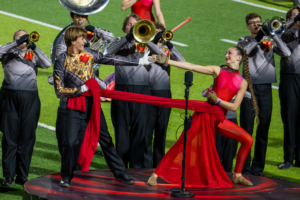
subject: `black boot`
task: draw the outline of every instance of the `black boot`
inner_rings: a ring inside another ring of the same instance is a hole
[[[15,181],[16,184],[23,185],[28,181],[27,178],[22,177],[18,177],[18,175]]]
[[[11,178],[5,177],[4,181],[2,183],[3,186],[9,186],[9,187],[13,185],[15,182],[14,183],[14,178]]]
[[[60,182],[59,185],[61,187],[65,187],[69,188],[71,185],[71,180],[69,176],[64,177]]]
[[[122,173],[117,177],[114,178],[116,179],[114,180],[119,181],[125,184],[133,184],[136,182],[125,173],[127,172],[124,172]]]

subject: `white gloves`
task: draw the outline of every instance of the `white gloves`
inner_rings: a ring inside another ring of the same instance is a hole
[[[85,84],[81,86],[81,92],[83,93],[89,90],[89,89]]]
[[[149,57],[150,51],[148,51],[150,50],[146,51],[143,57],[139,59],[139,65],[150,65],[150,64],[155,62],[153,58],[150,56]]]

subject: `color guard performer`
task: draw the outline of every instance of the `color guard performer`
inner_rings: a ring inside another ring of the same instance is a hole
[[[279,169],[287,169],[293,166],[293,162],[295,159],[295,166],[300,168],[300,129],[299,125],[300,117],[299,119],[300,105],[300,64],[300,46],[299,41],[300,17],[299,13],[300,9],[299,7],[294,7],[289,10],[286,15],[287,25],[287,31],[283,34],[281,38],[287,45],[291,52],[290,57],[281,57],[280,68],[281,66],[280,74],[279,95],[281,107],[281,117],[283,122],[284,128],[284,161],[280,166],[279,164]]]
[[[82,130],[86,131],[89,123],[100,123],[101,132],[100,133],[99,140],[107,163],[115,177],[115,180],[120,181],[126,184],[133,184],[134,180],[129,177],[126,173],[124,164],[117,154],[108,131],[104,115],[102,109],[101,112],[100,121],[97,121],[98,111],[91,108],[100,104],[100,97],[95,99],[93,96],[87,96],[85,92],[90,92],[90,90],[85,83],[90,82],[91,79],[95,80],[95,76],[93,70],[93,63],[116,65],[120,66],[125,65],[130,65],[134,66],[150,64],[147,55],[140,59],[127,58],[109,55],[104,55],[101,53],[84,47],[86,41],[87,33],[82,27],[74,26],[70,26],[66,31],[64,37],[67,47],[67,51],[63,53],[56,59],[54,67],[54,81],[55,91],[58,98],[67,98],[68,100],[66,111],[66,117],[65,143],[63,149],[61,169],[61,173],[62,179],[60,183],[60,187],[70,187],[73,176],[74,168],[77,162],[74,160],[74,156]],[[77,102],[72,104],[73,100],[69,99],[75,97],[79,97],[78,101],[82,101],[82,105]],[[73,106],[81,105],[81,108],[85,107],[86,109],[79,110]],[[97,112],[95,117],[92,112]]]
[[[171,108],[158,106],[151,106],[151,110],[150,117],[148,124],[148,130],[146,136],[146,148],[144,160],[144,164],[146,168],[156,168],[162,158],[165,154],[165,143]],[[170,81],[170,65],[161,65],[156,63],[152,63],[149,73],[149,81],[150,85],[151,95],[161,97],[172,98],[171,92]],[[157,34],[153,41],[148,43],[148,46],[152,54],[158,54],[162,53],[168,56],[171,60],[181,61],[185,62],[185,60],[178,50],[174,47],[170,41],[165,42],[164,46],[162,39],[163,34],[166,29],[161,23],[157,22],[155,23]],[[153,131],[154,129],[154,133],[153,154],[152,151],[152,145]]]
[[[51,61],[31,40],[29,44],[29,36],[26,31],[20,29],[14,33],[13,42],[8,43],[5,45],[0,47],[0,59],[4,72],[4,80],[1,89],[0,97],[1,107],[1,123],[0,127],[3,134],[2,141],[2,161],[3,175],[5,179],[1,185],[8,186],[14,185],[14,177],[17,175],[15,182],[22,185],[27,181],[28,174],[35,141],[35,134],[40,114],[40,108],[41,106],[38,92],[36,76],[36,69],[37,67],[45,69],[51,67]],[[39,34],[37,32],[29,35],[35,39],[39,38]]]
[[[254,156],[253,158],[252,165],[250,168],[251,156],[249,153],[243,169],[243,174],[251,174],[261,176],[263,176],[267,147],[269,126],[270,126],[272,110],[272,83],[276,83],[276,75],[274,59],[274,53],[275,53],[283,57],[288,57],[291,53],[290,51],[278,35],[272,36],[274,43],[273,43],[268,39],[264,38],[263,30],[258,26],[262,24],[260,16],[255,13],[251,13],[246,16],[246,25],[252,36],[243,37],[239,39],[238,45],[245,49],[249,57],[249,67],[255,96],[251,97],[257,99],[257,104],[249,100],[244,99],[240,108],[240,126],[244,129],[251,135],[253,134],[254,119],[257,114],[260,122],[257,127]],[[264,28],[265,34],[269,34],[268,29]]]

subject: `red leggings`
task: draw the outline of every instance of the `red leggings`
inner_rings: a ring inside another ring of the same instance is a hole
[[[237,173],[242,173],[242,170],[248,154],[250,150],[253,143],[253,139],[251,135],[247,133],[244,129],[232,122],[226,119],[223,122],[219,123],[215,130],[217,132],[225,137],[235,140],[241,143],[237,156],[235,168],[234,172]]]

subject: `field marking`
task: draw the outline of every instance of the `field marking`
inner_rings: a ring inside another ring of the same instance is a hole
[[[235,44],[236,46],[237,42],[236,41],[225,39],[220,39],[220,40],[228,43]],[[272,84],[272,88],[278,90],[279,88],[280,87],[274,86]]]
[[[287,13],[287,11],[274,8],[261,5],[249,2],[246,2],[242,0],[232,0],[232,1],[245,4],[261,8],[265,9],[279,12],[283,13]]]
[[[45,124],[40,122],[38,122],[38,125],[44,128],[46,128],[53,131],[56,131],[56,128]]]
[[[49,24],[35,20],[28,18],[17,15],[3,11],[0,10],[0,14],[6,15],[12,17],[19,19],[20,19],[30,22],[41,25],[52,28],[58,30],[62,30],[62,28],[60,27]]]
[[[62,30],[63,28],[49,24],[39,21],[35,20],[25,17],[17,15],[3,11],[0,10],[0,14],[6,15],[12,17],[19,19],[20,19],[30,22],[41,25],[51,28],[58,30]],[[181,43],[173,41],[172,42],[172,43],[177,45],[180,46],[184,47],[188,47],[188,45]]]

